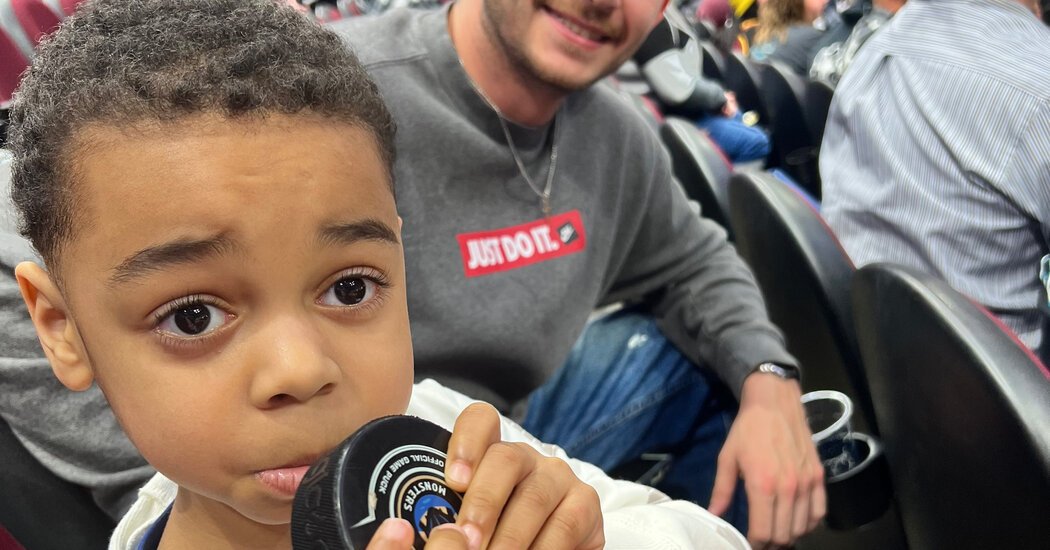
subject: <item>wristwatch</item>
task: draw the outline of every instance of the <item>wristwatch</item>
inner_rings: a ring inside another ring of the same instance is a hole
[[[752,372],[755,373],[760,373],[771,374],[786,380],[800,380],[800,374],[799,369],[793,366],[788,366],[780,365],[770,362],[764,362],[757,366]]]

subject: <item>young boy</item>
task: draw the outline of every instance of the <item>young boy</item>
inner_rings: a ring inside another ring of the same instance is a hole
[[[13,198],[23,218],[23,230],[47,265],[21,263],[15,275],[55,377],[73,391],[99,385],[130,439],[159,472],[115,531],[110,548],[290,548],[290,503],[308,465],[372,418],[408,412],[453,429],[446,469],[451,487],[466,493],[457,523],[434,530],[427,548],[541,547],[550,548],[745,546],[739,534],[695,505],[671,501],[649,488],[609,479],[592,466],[568,459],[559,449],[544,446],[488,408],[429,381],[414,387],[400,230],[392,189],[393,124],[374,86],[338,39],[276,0],[95,0],[64,24],[39,53],[12,106]],[[369,549],[410,548],[413,534],[406,521],[388,521],[379,529]]]

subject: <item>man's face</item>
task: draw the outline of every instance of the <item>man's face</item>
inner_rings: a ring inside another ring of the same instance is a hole
[[[89,367],[130,438],[151,464],[180,485],[175,509],[206,515],[228,532],[289,522],[293,493],[308,465],[370,419],[405,412],[412,385],[412,359],[399,222],[387,175],[371,135],[358,128],[305,116],[272,116],[266,120],[232,122],[207,116],[167,128],[125,133],[109,128],[92,129],[83,136],[76,191],[80,199],[74,233],[61,258],[64,295]]]
[[[484,0],[483,24],[486,32],[494,42],[504,50],[511,62],[541,81],[567,92],[582,89],[614,71],[634,53],[662,16],[663,0]]]

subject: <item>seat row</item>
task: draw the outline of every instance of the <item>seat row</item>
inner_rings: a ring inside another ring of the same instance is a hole
[[[820,198],[820,178],[817,163],[817,157],[834,89],[829,83],[800,76],[785,65],[776,61],[768,63],[754,61],[738,51],[723,52],[711,42],[700,41],[702,71],[705,77],[721,82],[726,89],[733,91],[742,110],[754,112],[760,124],[767,128],[770,133],[772,148],[766,162],[767,168],[782,168],[812,196]]]
[[[733,173],[712,142],[689,121],[670,118],[664,122],[660,133],[672,156],[676,176],[706,215],[724,226],[753,271],[766,300],[771,319],[783,330],[789,349],[805,367],[803,391],[834,389],[850,395],[856,405],[854,428],[882,439],[890,476],[885,482],[895,495],[895,506],[887,513],[900,515],[889,522],[913,548],[968,547],[1038,547],[1045,542],[1045,518],[1050,512],[1050,420],[1050,371],[990,313],[940,280],[902,267],[883,264],[856,269],[819,212],[819,202],[782,173],[747,171]],[[829,518],[866,497],[829,492]],[[855,538],[840,547],[857,547]]]

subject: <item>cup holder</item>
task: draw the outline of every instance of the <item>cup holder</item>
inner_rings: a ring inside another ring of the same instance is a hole
[[[827,497],[827,512],[824,523],[832,530],[850,530],[869,523],[881,517],[891,506],[892,488],[887,461],[878,440],[867,434],[853,432],[848,436],[852,441],[857,462],[855,466],[844,472],[828,477],[825,482]]]

